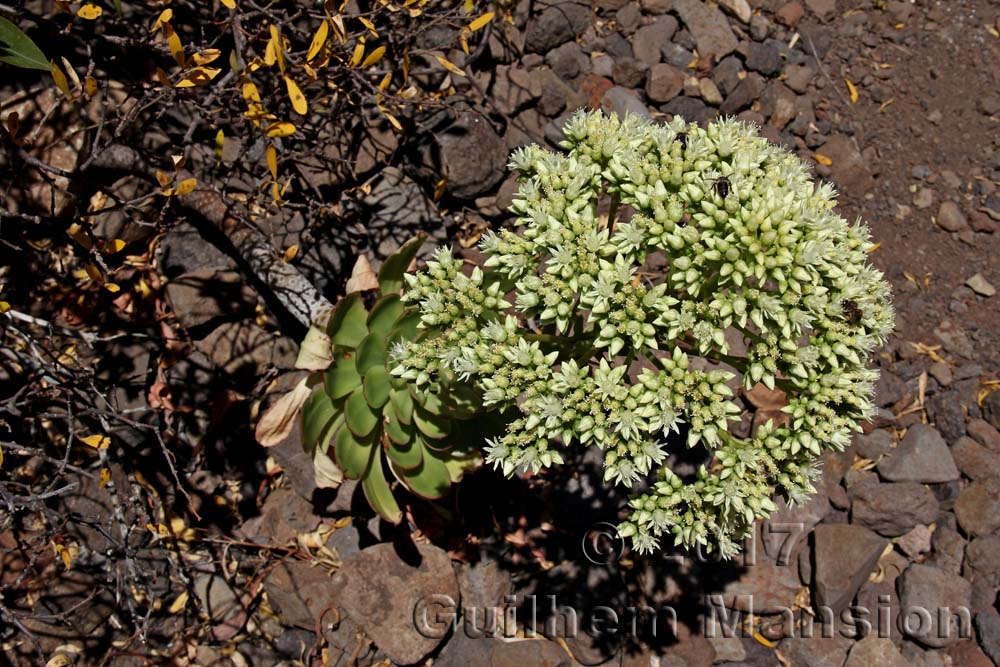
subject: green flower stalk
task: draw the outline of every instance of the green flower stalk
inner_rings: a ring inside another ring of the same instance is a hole
[[[875,371],[866,368],[871,352],[885,341],[894,319],[888,285],[867,260],[871,245],[867,228],[835,214],[833,187],[813,182],[804,164],[788,151],[768,143],[754,127],[728,118],[702,128],[677,118],[666,124],[579,111],[565,127],[564,155],[531,146],[515,151],[510,162],[522,182],[511,209],[517,216],[516,228],[486,235],[481,242],[486,266],[469,271],[446,250],[440,250],[421,273],[407,276],[402,303],[419,311],[421,335],[400,338],[390,349],[390,374],[421,388],[465,383],[481,393],[484,406],[511,415],[504,432],[486,444],[485,460],[508,475],[560,464],[568,447],[596,445],[604,452],[605,482],[633,488],[648,479],[647,489],[630,500],[631,514],[619,528],[639,552],[650,552],[665,538],[685,547],[699,545],[731,558],[754,524],[775,510],[774,495],[799,503],[813,493],[822,451],[844,449],[861,422],[871,416]],[[741,412],[733,390],[761,385],[786,392],[785,421],[763,423],[747,439],[734,436],[728,428]],[[710,461],[691,479],[681,479],[667,464],[669,433],[686,432],[686,446],[706,448]],[[647,262],[654,254],[665,271],[650,271]]]

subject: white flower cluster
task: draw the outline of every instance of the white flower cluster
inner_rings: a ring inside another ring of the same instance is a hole
[[[605,453],[606,479],[630,487],[654,475],[650,490],[631,501],[631,516],[620,528],[640,552],[652,550],[669,533],[676,545],[702,545],[730,557],[756,520],[772,513],[775,492],[794,502],[813,492],[817,458],[824,449],[842,449],[860,422],[871,415],[874,372],[866,368],[867,359],[894,326],[888,287],[880,273],[867,264],[868,229],[859,222],[850,224],[833,212],[833,188],[813,183],[800,159],[763,139],[752,126],[726,119],[702,128],[678,119],[666,124],[580,112],[565,127],[567,155],[532,146],[519,150],[511,158],[522,184],[512,207],[520,229],[489,234],[481,242],[486,268],[463,272],[461,263],[442,250],[423,272],[409,277],[405,301],[417,305],[427,334],[395,352],[397,375],[432,384],[443,374],[470,382],[482,392],[484,404],[513,413],[505,435],[490,443],[486,460],[509,474],[562,462],[560,451],[575,442],[598,445]],[[787,420],[762,423],[749,438],[734,437],[727,428],[742,410],[732,399],[734,386],[750,389],[759,383],[785,391]],[[710,461],[692,479],[682,480],[666,464],[670,431],[687,431],[686,446],[707,448]],[[737,352],[729,348],[732,340],[743,340]],[[653,257],[665,270],[650,271]]]

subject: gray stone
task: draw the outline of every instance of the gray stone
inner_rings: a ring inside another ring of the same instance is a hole
[[[785,84],[792,90],[797,93],[805,93],[816,72],[814,68],[807,65],[797,64],[790,64],[785,67]]]
[[[936,219],[937,225],[946,231],[953,232],[959,232],[969,228],[968,221],[958,205],[952,201],[945,201],[940,205]]]
[[[698,123],[702,126],[706,125],[717,117],[717,111],[713,108],[709,107],[700,99],[692,97],[681,96],[675,98],[666,104],[660,107],[661,111],[668,114],[681,117],[690,122],[693,121]]]
[[[979,644],[985,654],[996,664],[1000,664],[1000,614],[992,610],[978,613],[975,618],[975,627]]]
[[[559,2],[547,7],[539,16],[529,21],[526,30],[524,48],[526,52],[544,54],[557,47],[569,41],[582,32],[591,23],[591,11],[589,5],[575,2]]]
[[[649,71],[646,82],[646,93],[650,100],[659,103],[667,102],[677,96],[683,88],[684,80],[684,72],[671,65],[663,63],[653,65]]]
[[[764,87],[764,79],[758,74],[754,73],[750,73],[736,85],[736,87],[727,96],[720,108],[720,112],[724,115],[735,115],[740,111],[750,106],[760,95]]]
[[[784,129],[789,122],[794,118],[797,112],[797,97],[788,87],[777,81],[772,81],[767,86],[761,98],[761,111],[769,120],[771,125],[779,130]]]
[[[728,637],[718,636],[720,637],[708,637],[708,641],[712,646],[715,652],[715,663],[740,662],[746,659],[747,653],[742,641],[738,636]]]
[[[933,331],[934,335],[941,341],[948,352],[967,358],[972,358],[975,354],[975,350],[972,344],[963,330],[951,320],[946,318]]]
[[[648,120],[651,119],[649,112],[645,105],[632,90],[618,86],[614,86],[605,92],[601,100],[601,109],[607,113],[614,113],[623,118],[626,113],[632,113]]]
[[[838,135],[831,138],[819,148],[817,152],[829,158],[832,162],[829,168],[832,179],[845,190],[861,194],[867,193],[873,185],[873,179],[865,160],[853,139],[843,135]]]
[[[548,52],[546,62],[559,77],[570,80],[590,72],[590,59],[576,42],[568,42]]]
[[[872,460],[877,460],[892,449],[893,440],[891,434],[888,430],[882,429],[877,429],[868,434],[856,434],[853,439],[856,451],[861,457]]]
[[[853,645],[851,649],[844,667],[909,667],[907,662],[900,653],[890,638],[879,637],[873,633]]]
[[[630,2],[620,9],[616,14],[616,22],[625,34],[632,34],[638,27],[641,20],[641,11],[638,3]]]
[[[615,84],[625,88],[635,88],[640,87],[647,76],[647,66],[637,60],[630,58],[620,58],[616,60],[612,70],[612,77]]]
[[[885,479],[897,482],[913,482],[936,483],[958,480],[960,475],[946,443],[935,429],[925,424],[916,424],[910,428],[898,446],[881,459],[878,465],[878,472]]]
[[[762,43],[752,42],[749,46],[749,54],[746,60],[746,68],[769,77],[777,75],[782,69],[784,62],[780,53],[781,43],[769,40]]]
[[[954,511],[959,524],[964,532],[970,536],[991,534],[1000,529],[1000,481],[988,478],[981,481],[977,481],[964,488],[955,502]]]
[[[968,279],[965,284],[977,294],[986,297],[993,297],[996,293],[996,288],[985,279],[981,273],[977,273]]]
[[[882,535],[890,537],[898,536],[906,533],[918,524],[930,524],[936,520],[939,510],[939,502],[931,490],[922,484],[909,482],[893,483],[873,483],[869,481],[849,488],[848,492],[852,499],[851,512],[851,520]]]
[[[969,435],[979,443],[996,453],[1000,453],[1000,431],[983,419],[976,419],[969,422],[967,426],[967,431]]]
[[[947,520],[938,525],[932,536],[932,552],[925,562],[947,572],[958,575],[962,573],[967,542],[959,533],[956,528],[956,522],[953,515],[947,515]]]
[[[969,437],[963,436],[954,442],[951,448],[953,458],[960,471],[967,477],[974,480],[989,478],[1000,478],[1000,457],[990,450]]]
[[[933,204],[934,198],[934,192],[931,188],[923,187],[916,192],[913,199],[913,203],[915,207],[922,210],[928,208]]]
[[[752,16],[752,10],[747,0],[719,0],[719,6],[726,12],[740,21],[744,24],[749,24]]]
[[[226,319],[237,318],[253,311],[257,297],[238,272],[206,268],[183,274],[167,282],[165,289],[166,297],[174,314],[183,327],[190,329],[218,319]]]
[[[738,42],[729,25],[725,16],[718,8],[706,4],[698,0],[674,0],[674,9],[696,39],[699,54],[704,58],[711,58],[717,61],[735,50],[738,46]]]
[[[750,34],[752,39],[758,42],[763,41],[771,34],[772,25],[770,21],[764,16],[760,14],[756,14],[751,18],[750,25]]]
[[[836,15],[836,0],[805,0],[807,8],[820,19],[824,21],[831,19]]]
[[[898,580],[900,601],[904,616],[904,632],[924,645],[937,648],[948,647],[960,640],[960,620],[963,614],[970,615],[969,607],[971,603],[971,585],[963,578],[926,565],[912,564]]]
[[[744,70],[739,60],[734,56],[729,56],[721,61],[713,70],[713,78],[721,93],[725,96],[729,95],[737,86],[741,80],[740,74]]]
[[[708,104],[713,106],[717,106],[721,104],[723,100],[721,93],[715,83],[710,78],[704,78],[699,80],[699,92],[703,100]]]
[[[421,660],[437,647],[445,637],[444,629],[434,624],[432,616],[428,613],[429,627],[423,627],[420,614],[429,599],[446,600],[458,605],[460,601],[459,587],[447,553],[432,545],[418,543],[413,553],[401,557],[393,544],[384,543],[367,548],[345,560],[332,581],[333,602],[363,629],[366,634],[397,664],[412,664]]]
[[[263,585],[270,603],[285,625],[291,625],[310,630],[315,629],[323,613],[331,604],[334,594],[332,577],[326,568],[303,561],[291,559],[278,564],[270,571]]]
[[[880,407],[889,407],[895,404],[904,398],[908,391],[907,383],[896,375],[884,369],[879,372],[879,377],[875,385],[875,403]]]
[[[931,550],[933,533],[927,526],[921,524],[915,527],[903,536],[899,537],[896,543],[896,547],[911,559],[915,559]]]
[[[963,409],[961,389],[956,388],[944,391],[939,391],[927,399],[925,405],[928,415],[941,435],[949,442],[953,442],[966,434],[965,413]]]
[[[863,527],[849,524],[820,524],[814,532],[814,550],[813,585],[818,605],[831,607],[836,615],[847,607],[875,567],[888,541]]]
[[[530,72],[524,68],[501,65],[496,68],[491,98],[499,110],[506,115],[514,115],[521,109],[535,101],[541,94],[541,88],[540,81],[534,72]]]
[[[506,172],[507,150],[505,142],[482,115],[470,112],[461,114],[448,128],[436,136],[442,169],[448,191],[458,199],[471,199],[490,190],[504,178]]]
[[[653,66],[661,61],[663,45],[668,44],[679,26],[673,15],[659,16],[652,24],[639,28],[632,39],[632,48],[635,58],[649,66]]]
[[[953,381],[953,373],[950,367],[946,363],[940,362],[934,362],[929,366],[928,371],[930,374],[941,386],[946,387],[951,385]]]
[[[785,664],[796,666],[821,667],[843,667],[852,642],[836,633],[832,638],[817,636],[809,638],[803,637],[796,637],[785,639],[781,642],[777,650],[786,660]]]

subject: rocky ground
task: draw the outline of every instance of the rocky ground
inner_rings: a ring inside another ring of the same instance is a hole
[[[237,264],[182,225],[162,241],[157,261],[176,326],[192,343],[171,365],[155,367],[144,344],[113,347],[115,364],[128,363],[119,401],[125,406],[165,401],[173,428],[192,448],[191,507],[202,519],[195,532],[175,531],[163,547],[187,553],[191,578],[164,602],[173,612],[155,631],[184,647],[171,658],[179,665],[267,664],[402,665],[433,659],[433,665],[796,666],[1000,666],[1000,305],[994,285],[1000,284],[1000,10],[988,0],[897,1],[813,0],[597,0],[595,5],[550,1],[517,4],[512,25],[497,23],[466,78],[452,82],[470,109],[429,127],[433,159],[419,153],[383,171],[368,192],[345,208],[355,226],[335,239],[312,234],[300,217],[269,231],[277,246],[302,245],[295,263],[332,296],[355,251],[383,255],[412,229],[427,229],[468,249],[486,228],[504,223],[515,184],[504,172],[508,151],[529,142],[553,144],[566,117],[581,105],[665,120],[675,113],[703,123],[723,114],[758,123],[769,138],[790,147],[840,188],[840,212],[867,220],[878,246],[871,259],[893,283],[898,329],[879,357],[878,416],[846,451],[826,458],[822,489],[808,506],[780,510],[733,564],[676,552],[646,559],[626,554],[601,522],[615,522],[623,502],[601,486],[598,461],[586,455],[550,475],[507,482],[484,470],[466,480],[447,506],[419,517],[416,534],[377,522],[348,484],[334,493],[316,490],[310,465],[293,439],[266,453],[251,441],[252,402],[294,358],[294,345],[271,331]],[[65,615],[31,627],[46,635],[50,654],[76,660],[87,641],[110,643],[114,601],[97,596],[67,632]],[[90,516],[112,511],[118,501],[95,485],[72,510]],[[377,167],[395,155],[395,137],[385,129],[358,157]],[[161,580],[177,582],[154,543],[133,556],[163,568]],[[750,410],[771,410],[777,396],[745,395]],[[644,616],[633,627],[625,620],[639,607],[661,612],[656,627]],[[86,599],[89,581],[59,593],[71,602]],[[444,197],[434,198],[434,159],[446,178]],[[113,653],[112,664],[140,663],[133,648]],[[576,610],[580,632],[567,632],[567,606]],[[448,46],[457,32],[443,26],[436,38]],[[210,630],[185,632],[197,620]],[[101,540],[97,529],[79,542]]]

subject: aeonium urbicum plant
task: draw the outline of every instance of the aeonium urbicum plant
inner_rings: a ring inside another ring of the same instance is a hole
[[[888,285],[868,262],[869,232],[860,221],[851,224],[834,212],[834,188],[814,182],[799,158],[762,138],[754,127],[727,118],[702,128],[677,118],[666,124],[579,111],[565,126],[564,155],[532,145],[514,152],[511,163],[521,182],[512,207],[517,226],[482,238],[485,266],[469,272],[444,249],[421,272],[407,275],[402,302],[417,309],[422,336],[399,340],[390,350],[390,373],[417,386],[438,386],[441,378],[456,379],[481,390],[483,406],[513,414],[502,435],[488,441],[485,460],[506,474],[558,465],[569,447],[596,446],[604,452],[605,482],[631,488],[649,482],[630,502],[630,514],[619,528],[639,552],[653,551],[664,538],[684,547],[699,545],[731,558],[754,524],[776,510],[775,496],[799,503],[813,493],[822,451],[843,449],[871,412],[875,372],[866,365],[894,324]],[[733,388],[754,389],[759,384],[786,394],[785,418],[765,421],[744,438],[729,432],[741,413]],[[704,448],[707,462],[690,478],[682,478],[667,465],[671,447]],[[647,259],[656,254],[664,271],[649,271]],[[668,445],[670,433],[687,433],[678,445]],[[603,201],[611,210],[598,214]]]

